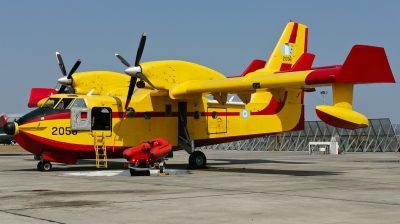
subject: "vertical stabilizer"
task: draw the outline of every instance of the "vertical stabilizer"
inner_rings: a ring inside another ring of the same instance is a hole
[[[302,24],[293,22],[289,22],[286,27],[282,34],[269,59],[266,64],[265,68],[270,69],[273,71],[289,71],[301,56],[302,54],[307,52],[308,36],[308,27]]]

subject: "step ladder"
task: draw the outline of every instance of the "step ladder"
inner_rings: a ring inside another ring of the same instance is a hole
[[[100,159],[102,156],[103,160],[103,165],[106,169],[107,167],[107,154],[105,140],[104,131],[101,136],[97,136],[97,134],[98,133],[94,132],[94,146],[96,157],[96,167],[99,168],[100,168]]]

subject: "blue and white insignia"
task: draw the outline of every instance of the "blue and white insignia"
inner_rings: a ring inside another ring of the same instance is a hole
[[[243,119],[247,119],[248,118],[250,113],[249,112],[247,109],[243,109],[241,113],[241,114],[243,118]]]
[[[284,55],[292,55],[292,46],[287,44],[282,44],[281,47],[281,53]]]

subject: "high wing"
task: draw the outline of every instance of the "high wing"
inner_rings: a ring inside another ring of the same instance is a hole
[[[268,91],[277,102],[283,102],[288,91],[297,90],[312,91],[314,87],[327,86],[332,86],[333,98],[333,106],[321,105],[316,108],[317,114],[321,120],[333,126],[351,129],[360,128],[368,126],[368,120],[364,115],[352,110],[353,90],[355,84],[378,83],[394,83],[395,81],[384,49],[380,47],[361,45],[354,45],[342,66],[338,65],[319,67],[311,67],[315,56],[307,52],[308,39],[308,28],[302,24],[289,22],[278,42],[268,61],[258,60],[253,61],[241,76],[235,77],[226,77],[216,71],[203,66],[188,62],[180,61],[161,61],[145,62],[140,64],[141,70],[151,81],[157,89],[167,91],[171,99],[178,99],[195,100],[207,94],[211,94],[220,105],[226,105],[228,94],[236,94],[246,104],[250,103],[254,94],[258,91]]]
[[[188,94],[220,92],[237,93],[244,91],[253,91],[257,89],[280,89],[295,88],[304,89],[317,86],[326,86],[335,84],[354,83],[352,84],[375,83],[394,83],[395,81],[388,62],[384,49],[380,47],[361,45],[355,45],[352,49],[343,65],[328,66],[315,68],[300,66],[303,62],[302,58],[295,64],[294,68],[301,67],[301,70],[292,69],[286,72],[280,72],[270,73],[264,69],[260,69],[248,74],[245,76],[212,80],[194,80],[186,82],[174,87],[171,91],[170,95],[175,98]]]

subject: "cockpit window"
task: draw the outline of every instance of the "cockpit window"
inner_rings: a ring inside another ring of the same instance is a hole
[[[42,108],[54,108],[54,107],[60,100],[60,98],[49,98],[42,106]]]
[[[63,98],[57,105],[55,109],[68,109],[70,105],[74,99],[75,98]]]
[[[84,100],[79,98],[77,99],[73,102],[72,108],[73,107],[77,107],[86,108],[86,104]]]

